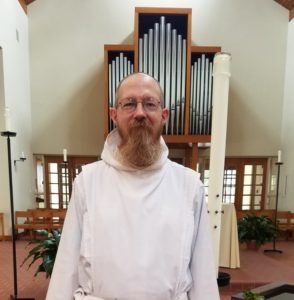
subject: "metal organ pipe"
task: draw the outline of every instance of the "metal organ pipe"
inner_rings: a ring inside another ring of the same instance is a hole
[[[209,135],[211,132],[211,119],[212,115],[211,111],[212,107],[212,62],[210,57],[205,54],[201,54],[201,56],[195,58],[191,65],[191,80],[190,121],[190,127],[189,125],[190,134],[203,135]]]
[[[184,130],[184,120],[185,100],[186,60],[187,56],[186,41],[181,34],[178,34],[177,29],[173,28],[171,23],[166,21],[166,17],[160,15],[159,22],[155,22],[153,28],[146,29],[146,32],[142,32],[139,41],[139,70],[149,74],[159,81],[164,93],[164,106],[170,110],[170,118],[168,123],[165,128],[165,134],[181,134]]]
[[[146,29],[146,32],[142,32],[138,40],[138,70],[149,74],[159,81],[164,93],[164,106],[170,110],[170,117],[168,122],[165,127],[165,134],[184,134],[184,127],[186,88],[187,39],[181,34],[179,34],[177,29],[173,27],[172,23],[166,21],[166,16],[160,16],[151,28]],[[205,53],[193,58],[191,62],[191,84],[189,108],[190,123],[189,124],[189,134],[198,135],[205,134],[211,134],[212,104],[212,57]],[[110,107],[114,105],[115,90],[120,80],[134,71],[134,65],[128,57],[122,52],[109,62],[108,74],[109,90],[108,89]],[[111,121],[108,126],[113,130],[113,125]]]
[[[123,52],[119,52],[117,56],[110,61],[109,60],[108,67],[108,103],[109,107],[113,107],[115,104],[115,95],[116,89],[119,83],[123,78],[132,73],[133,73],[133,63]],[[110,130],[114,129],[114,125],[111,119],[109,119],[108,125]]]
[[[155,23],[154,26],[154,71],[153,75],[156,80],[159,80],[159,75],[158,71],[159,63],[158,65],[159,57],[159,23]]]
[[[184,132],[184,118],[185,106],[185,102],[186,94],[185,96],[186,86],[186,62],[187,52],[186,39],[183,39],[182,42],[182,67],[181,86],[182,84],[181,93],[181,129],[182,135]]]

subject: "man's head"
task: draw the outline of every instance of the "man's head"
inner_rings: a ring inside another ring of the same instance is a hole
[[[110,117],[117,126],[122,142],[119,148],[120,155],[123,162],[134,167],[141,168],[147,167],[156,161],[159,157],[161,153],[160,141],[160,137],[163,127],[167,120],[169,113],[166,108],[162,108],[163,102],[163,94],[159,84],[153,77],[143,73],[134,73],[123,79],[119,85],[116,92],[116,107],[110,109]]]

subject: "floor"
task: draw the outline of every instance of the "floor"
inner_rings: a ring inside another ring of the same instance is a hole
[[[231,295],[237,294],[245,289],[254,288],[266,284],[274,282],[286,282],[294,285],[294,241],[277,241],[276,244],[275,249],[282,250],[284,253],[270,252],[264,253],[264,250],[268,250],[273,249],[273,244],[271,243],[264,245],[257,251],[246,249],[245,245],[240,245],[240,261],[241,267],[237,269],[232,269],[220,268],[220,271],[228,273],[231,275],[231,280],[230,285],[220,288],[221,300],[229,300]]]
[[[238,293],[247,288],[253,288],[264,284],[277,281],[282,281],[294,284],[294,241],[277,241],[276,248],[282,250],[283,254],[277,253],[272,253],[264,254],[263,249],[272,249],[272,244],[268,244],[257,251],[248,250],[241,246],[240,251],[241,268],[237,269],[232,269],[220,268],[220,271],[231,274],[231,280],[230,285],[224,287],[220,287],[221,300],[227,300],[231,299],[231,295]],[[49,281],[43,273],[39,273],[37,277],[34,277],[34,272],[36,271],[37,263],[33,265],[28,269],[28,262],[24,266],[20,266],[24,258],[27,254],[30,248],[27,241],[16,241],[17,265],[17,288],[19,297],[33,298],[36,300],[44,300]],[[8,300],[14,289],[12,271],[12,242],[0,242],[0,300]]]

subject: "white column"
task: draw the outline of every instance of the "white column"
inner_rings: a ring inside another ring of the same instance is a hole
[[[210,154],[209,184],[208,193],[208,205],[209,215],[212,231],[212,235],[214,243],[215,257],[216,266],[218,270],[220,236],[221,214],[222,197],[223,179],[226,143],[227,117],[228,107],[228,97],[229,89],[230,69],[231,55],[227,53],[220,53],[215,54],[213,69],[213,87],[212,102],[213,106],[212,119],[211,145]]]

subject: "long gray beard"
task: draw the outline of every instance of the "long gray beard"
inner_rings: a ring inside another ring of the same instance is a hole
[[[133,124],[131,125],[128,136],[124,137],[118,126],[118,130],[122,138],[122,142],[119,147],[118,158],[123,164],[137,169],[142,169],[152,165],[161,157],[162,151],[162,147],[160,143],[160,139],[161,129],[156,133],[155,137],[153,136],[152,129],[147,123],[145,119],[141,120],[135,120]]]

